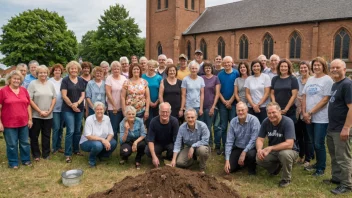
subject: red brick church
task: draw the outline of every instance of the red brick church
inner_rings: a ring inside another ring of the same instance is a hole
[[[249,62],[254,59],[260,54],[265,54],[268,58],[274,53],[282,57],[289,58],[294,61],[310,60],[317,56],[321,56],[330,61],[337,57],[347,61],[348,68],[352,69],[352,0],[246,0],[205,8],[205,0],[147,0],[147,16],[146,45],[145,52],[147,57],[155,59],[162,53],[175,60],[178,59],[179,54],[184,53],[192,60],[195,49],[201,49],[204,54],[204,59],[213,60],[216,55],[229,55],[234,58],[234,62],[245,61]]]

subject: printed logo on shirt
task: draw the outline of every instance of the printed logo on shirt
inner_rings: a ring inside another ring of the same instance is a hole
[[[319,85],[315,84],[311,84],[313,85],[310,85],[306,88],[308,96],[309,95],[315,95],[317,94],[322,90],[324,89]]]
[[[273,132],[268,132],[268,137],[282,137],[283,135],[284,134],[277,133],[277,130],[273,130]]]
[[[335,97],[334,97],[337,91],[336,89],[335,91],[333,91],[331,92],[331,96],[329,102],[332,103],[335,101]]]

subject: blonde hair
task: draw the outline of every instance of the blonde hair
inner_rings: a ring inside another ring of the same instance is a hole
[[[136,109],[132,106],[126,106],[125,111],[124,111],[126,115],[128,112],[131,112],[135,114],[136,114]]]
[[[66,69],[69,73],[71,68],[72,67],[76,66],[78,70],[79,73],[82,69],[80,65],[77,61],[71,61],[66,65]]]
[[[16,75],[20,77],[20,81],[22,81],[19,83],[23,84],[22,83],[24,79],[24,78],[21,73],[17,70],[14,70],[12,71],[6,75],[5,82],[6,85],[9,85],[10,84],[10,80],[13,76],[17,76]]]
[[[47,74],[48,75],[49,75],[49,71],[50,72],[48,68],[49,67],[47,67],[44,65],[39,65],[41,66],[37,66],[36,69],[36,74],[38,77],[39,70],[43,69],[46,70]]]

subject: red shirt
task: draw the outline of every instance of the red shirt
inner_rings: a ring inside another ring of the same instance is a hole
[[[28,106],[30,103],[30,98],[28,93],[26,89],[22,87],[19,88],[19,94],[17,95],[11,90],[9,86],[6,86],[1,89],[0,90],[0,104],[2,105],[1,114],[1,119],[2,123],[5,128],[16,128],[26,126],[28,123]]]

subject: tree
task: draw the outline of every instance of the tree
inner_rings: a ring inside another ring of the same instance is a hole
[[[0,38],[0,52],[5,56],[2,60],[4,64],[11,65],[22,62],[27,63],[31,60],[36,60],[41,64],[50,65],[57,63],[65,64],[74,58],[77,53],[77,40],[73,32],[73,31],[67,29],[67,25],[63,16],[59,16],[56,12],[50,12],[46,10],[38,9],[30,10],[21,13],[17,16],[11,18],[7,24],[2,27],[3,32]]]
[[[144,55],[144,47],[145,39],[139,38],[138,35],[141,31],[133,18],[129,17],[129,12],[122,6],[118,4],[109,7],[109,9],[104,11],[104,15],[99,19],[99,25],[97,31],[88,31],[82,38],[81,45],[82,43],[82,50],[79,55],[85,60],[93,62],[93,64],[97,65],[104,60],[110,62],[117,60],[122,56],[130,56],[134,54],[139,56]]]

